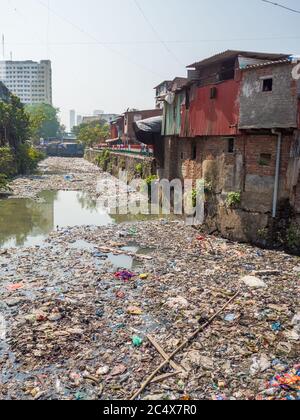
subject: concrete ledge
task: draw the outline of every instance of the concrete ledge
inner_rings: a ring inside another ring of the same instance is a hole
[[[118,176],[120,170],[126,170],[128,174],[129,181],[137,177],[141,177],[144,179],[152,175],[156,175],[156,163],[155,159],[150,157],[134,154],[121,153],[109,151],[109,156],[105,164],[104,171],[109,173],[115,176]],[[97,160],[102,156],[103,150],[96,150],[88,149],[85,153],[85,159],[92,163],[97,164]]]

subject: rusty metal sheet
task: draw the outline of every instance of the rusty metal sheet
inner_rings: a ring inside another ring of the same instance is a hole
[[[225,136],[238,134],[239,108],[239,82],[232,80],[217,84],[198,88],[193,98],[190,102],[190,106],[188,112],[183,106],[181,118],[182,123],[180,135],[183,137],[209,136]],[[215,98],[211,100],[211,88],[215,87],[218,90]]]

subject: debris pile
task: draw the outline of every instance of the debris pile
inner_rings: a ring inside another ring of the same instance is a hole
[[[159,399],[295,399],[299,398],[299,289],[300,259],[283,253],[265,250],[212,237],[210,247],[199,246],[197,231],[180,221],[161,220],[105,227],[76,227],[51,233],[44,246],[25,249],[11,249],[0,251],[0,312],[5,322],[6,329],[1,328],[0,355],[0,399],[54,399],[71,400],[102,399],[130,399],[141,387],[147,378],[189,337],[200,328],[239,291],[238,297],[205,329],[167,363],[138,397],[146,400]],[[122,255],[130,255],[130,265],[123,266]]]

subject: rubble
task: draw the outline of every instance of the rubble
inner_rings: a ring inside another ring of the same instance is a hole
[[[252,288],[263,288],[267,287],[265,283],[260,279],[256,277],[252,276],[246,276],[241,280],[248,286]]]
[[[92,378],[100,378],[102,387],[101,399],[128,399],[162,359],[146,337],[150,333],[169,355],[182,341],[219,308],[240,288],[240,296],[186,351],[177,355],[174,362],[189,369],[184,373],[165,379],[163,383],[152,383],[142,395],[143,398],[164,393],[165,397],[181,398],[186,395],[193,399],[211,399],[221,395],[225,398],[241,398],[252,399],[261,394],[261,386],[278,372],[278,365],[286,369],[297,364],[299,353],[299,338],[294,334],[299,326],[299,278],[293,269],[300,259],[280,252],[260,251],[250,246],[232,243],[219,238],[211,238],[215,252],[199,252],[191,240],[197,233],[183,222],[163,220],[104,227],[78,227],[60,230],[51,234],[45,246],[25,249],[10,249],[0,256],[1,313],[5,317],[7,328],[5,342],[1,342],[1,379],[0,398],[50,399],[97,399],[101,390]],[[114,240],[118,253],[121,245],[150,249],[151,259],[134,259],[134,272],[127,272],[126,281],[113,273],[128,271],[96,256],[93,248],[73,248],[74,241],[83,240],[97,247],[111,248]],[[268,288],[250,288],[239,280],[247,275],[249,260],[257,271],[272,265],[281,275],[268,275]],[[123,233],[123,243],[118,243],[119,231]],[[133,337],[139,338],[138,346],[133,345]],[[275,324],[281,327],[273,331]]]
[[[164,377],[150,384],[139,397],[145,400],[160,398],[173,400],[230,399],[299,399],[299,339],[299,272],[294,268],[300,266],[300,258],[280,252],[258,249],[249,245],[235,243],[216,237],[210,237],[211,247],[199,248],[196,238],[200,234],[182,221],[165,219],[112,225],[106,227],[82,226],[60,229],[51,233],[44,245],[28,248],[12,248],[0,253],[0,314],[3,318],[0,337],[0,399],[58,400],[110,400],[129,399],[141,386],[144,381],[162,362],[162,353],[169,356],[192,334],[203,325],[239,291],[238,297],[202,332],[158,374]],[[132,265],[129,269],[108,257],[112,254],[119,256],[133,247],[139,251],[132,253]],[[73,246],[83,242],[92,246]],[[287,389],[286,383],[289,377],[292,381]],[[253,273],[260,273],[259,279]]]

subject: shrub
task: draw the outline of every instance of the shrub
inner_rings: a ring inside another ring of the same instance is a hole
[[[96,162],[100,168],[104,171],[107,171],[109,159],[110,159],[110,154],[109,150],[103,150],[100,154],[96,159]]]
[[[229,192],[226,199],[226,205],[229,207],[234,207],[238,206],[241,202],[241,193],[239,192]]]
[[[293,223],[289,228],[287,232],[287,242],[290,249],[294,251],[299,251],[300,249],[300,225],[296,223]]]
[[[25,174],[34,172],[37,169],[39,162],[45,158],[44,154],[33,147],[27,144],[23,144],[19,146],[19,147],[16,154],[16,157],[18,173]]]
[[[0,150],[0,172],[8,177],[13,177],[17,172],[16,162],[14,158],[13,154],[10,148],[8,147],[1,147]]]
[[[136,165],[135,170],[136,174],[140,176],[141,178],[143,174],[143,165],[140,163]]]
[[[150,175],[152,176],[148,176],[143,182],[143,185],[142,192],[148,192],[149,198],[151,195],[152,183],[158,180],[158,177],[155,175]]]
[[[8,184],[8,179],[6,175],[4,174],[0,174],[0,192],[3,191],[10,191],[11,189]]]

